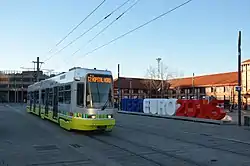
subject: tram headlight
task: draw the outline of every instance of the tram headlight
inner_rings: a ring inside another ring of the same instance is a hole
[[[97,117],[94,115],[92,115],[91,118],[94,119]]]
[[[108,118],[112,118],[112,116],[110,115],[108,115]]]

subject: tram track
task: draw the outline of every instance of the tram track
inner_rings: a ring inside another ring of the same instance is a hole
[[[195,161],[185,158],[180,157],[172,153],[168,152],[166,152],[162,150],[152,147],[150,147],[130,141],[120,137],[112,135],[108,135],[111,137],[109,137],[109,141],[104,139],[99,138],[96,136],[91,135],[89,137],[95,140],[109,145],[113,147],[118,148],[124,151],[126,151],[136,156],[151,162],[157,165],[161,166],[165,165],[163,164],[162,163],[148,157],[146,157],[142,155],[122,147],[116,144],[110,142],[115,138],[119,140],[123,140],[121,141],[127,142],[133,145],[138,147],[142,147],[150,150],[156,153],[161,154],[168,157],[173,158],[177,160],[179,160],[192,165],[199,166],[207,166],[204,164],[195,162]]]
[[[149,128],[140,129],[140,126],[136,126],[134,122],[132,127],[131,124],[123,123],[116,124],[116,127],[113,132],[97,134],[90,132],[81,132],[73,131],[71,132],[65,131],[56,125],[42,121],[33,120],[34,118],[25,114],[26,119],[27,118],[37,125],[37,127],[45,129],[55,137],[62,144],[67,146],[68,145],[76,151],[87,157],[91,161],[97,165],[102,165],[106,162],[106,165],[127,165],[134,164],[133,158],[140,162],[150,163],[144,165],[171,165],[170,162],[174,161],[177,163],[183,163],[183,165],[194,166],[192,165],[205,166],[213,164],[209,162],[216,162],[217,158],[211,156],[207,164],[207,159],[203,158],[202,160],[196,158],[190,157],[191,153],[196,153],[192,150],[187,151],[180,146],[175,148],[174,145],[182,144],[188,147],[192,147],[192,145],[197,145],[194,150],[201,147],[206,151],[211,151],[206,149],[214,149],[221,153],[226,152],[232,153],[232,151],[209,146],[199,142],[198,143],[194,140],[190,140],[190,136],[188,141],[183,137],[177,135],[179,132],[170,133],[171,137],[162,129],[160,129],[161,133],[159,131],[154,131],[157,127],[153,126]],[[200,138],[211,137],[211,135],[198,133],[193,137],[200,136]],[[168,142],[175,144],[168,149],[168,144],[164,145],[161,141],[165,139]],[[233,152],[235,154],[248,157],[250,156],[243,153]],[[149,139],[150,143],[145,143],[144,138],[148,135]],[[192,132],[181,132],[181,134],[195,134]],[[147,153],[143,152],[142,148],[146,149]],[[16,112],[21,113],[19,111],[12,109]],[[151,142],[151,138],[156,140]],[[160,159],[165,159],[165,163]],[[126,160],[126,164],[122,163]],[[214,139],[219,140],[219,137]],[[140,149],[139,151],[135,148]]]
[[[116,127],[122,128],[133,131],[137,131],[141,132],[145,134],[154,135],[167,139],[181,142],[191,144],[200,146],[206,148],[210,149],[217,150],[230,153],[244,156],[250,158],[250,154],[248,154],[248,155],[244,153],[238,152],[231,150],[223,149],[219,147],[205,145],[205,144],[195,142],[186,140],[179,138],[163,135],[156,132],[147,131],[140,129],[132,127],[125,126],[119,125],[117,123]],[[211,135],[202,134],[198,134],[197,132],[197,135],[205,137],[208,137],[219,140],[224,140],[219,138],[218,138],[210,136]],[[225,140],[233,143],[237,143],[242,144],[245,146],[246,144],[244,143],[236,142],[233,140]],[[186,131],[185,134],[188,134]],[[192,134],[194,134],[193,132]]]

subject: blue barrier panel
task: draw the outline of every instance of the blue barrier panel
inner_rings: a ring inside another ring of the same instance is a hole
[[[123,111],[138,112],[143,112],[143,99],[133,99],[123,98],[121,101],[121,108]]]
[[[132,109],[133,112],[137,112],[138,99],[137,101],[137,99],[133,99],[132,102],[132,106],[133,104]]]
[[[143,112],[143,99],[139,99],[139,112]]]
[[[121,100],[121,110],[126,111],[127,111],[127,99],[125,98]]]
[[[127,107],[128,109],[126,110],[132,112],[133,110],[132,106],[133,108],[133,99],[128,99]]]

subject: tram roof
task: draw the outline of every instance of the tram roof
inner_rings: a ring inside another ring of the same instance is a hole
[[[108,70],[93,69],[83,68],[73,68],[75,69],[71,69],[67,72],[62,73],[50,78],[43,80],[39,82],[37,82],[29,86],[30,87],[34,87],[38,86],[42,84],[43,85],[45,84],[50,85],[56,83],[62,84],[71,82],[75,81],[75,78],[83,78],[88,74],[99,74],[112,75],[112,72]]]

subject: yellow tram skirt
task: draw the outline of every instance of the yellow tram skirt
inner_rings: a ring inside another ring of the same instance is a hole
[[[59,120],[60,126],[68,130],[72,130],[70,129],[77,130],[84,130],[88,131],[95,130],[100,130],[111,131],[113,128],[115,124],[115,119],[89,119],[75,118],[71,118],[73,119],[69,121],[64,121],[66,120],[62,119]]]
[[[115,125],[115,120],[114,118],[108,119],[109,118],[96,119],[78,118],[79,117],[66,118],[62,116],[59,115],[59,117],[55,119],[53,117],[53,112],[49,110],[47,115],[45,115],[45,111],[42,107],[41,109],[40,116],[43,119],[47,119],[59,124],[62,128],[64,128],[68,130],[81,130],[90,131],[97,130],[112,131],[112,130]],[[28,105],[27,107],[27,112],[30,112],[39,116],[39,111],[38,109],[32,110]]]
[[[115,123],[115,119],[83,119],[73,118],[71,122],[72,128],[72,129],[81,130],[97,130],[99,129],[112,130],[113,126],[114,128]]]

